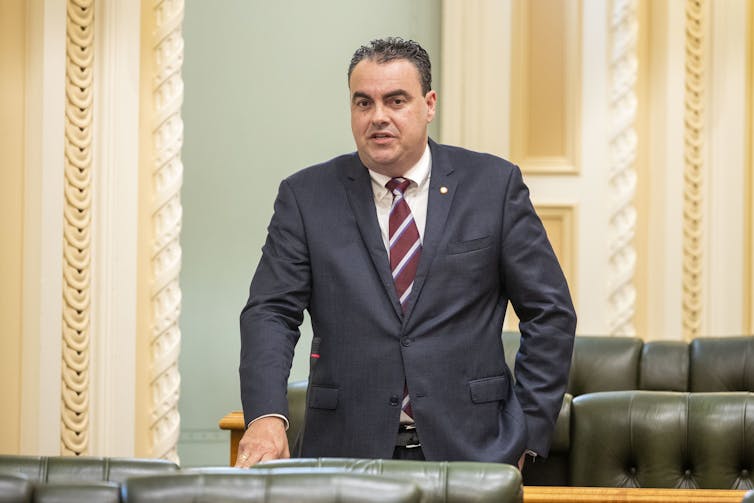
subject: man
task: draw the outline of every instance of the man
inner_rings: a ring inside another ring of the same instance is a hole
[[[241,315],[241,391],[246,422],[249,426],[240,443],[237,467],[245,467],[263,460],[288,457],[286,385],[304,309],[309,312],[314,332],[305,424],[296,455],[306,456],[462,460],[522,463],[525,453],[546,456],[567,382],[576,320],[567,285],[541,223],[534,211],[518,168],[502,159],[430,141],[427,129],[435,114],[437,95],[431,88],[431,68],[428,53],[415,42],[390,37],[357,49],[349,68],[352,131],[358,150],[296,173],[281,183],[262,256],[251,284],[248,302]],[[504,360],[501,332],[508,300],[520,318],[521,343],[515,370],[515,384]]]

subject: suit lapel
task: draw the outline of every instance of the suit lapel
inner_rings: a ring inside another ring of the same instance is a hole
[[[398,317],[402,317],[403,315],[399,300],[396,294],[387,253],[382,237],[376,214],[373,190],[371,186],[371,178],[355,152],[343,169],[343,181],[351,208],[354,214],[360,233],[384,288]]]
[[[443,232],[457,185],[457,177],[452,177],[453,169],[442,148],[433,141],[429,140],[432,159],[431,174],[428,198],[427,216],[422,246],[422,252],[404,320],[404,325],[410,316],[418,299],[443,236]]]

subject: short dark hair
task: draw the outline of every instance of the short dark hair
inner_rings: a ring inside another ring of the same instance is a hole
[[[429,56],[426,50],[413,40],[405,40],[399,37],[389,37],[381,39],[375,39],[357,49],[352,58],[348,70],[348,78],[349,82],[353,70],[358,63],[365,59],[373,60],[378,63],[386,63],[395,60],[404,59],[414,64],[419,73],[422,91],[426,95],[431,89],[431,65]]]

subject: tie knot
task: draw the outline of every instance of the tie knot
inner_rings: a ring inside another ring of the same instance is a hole
[[[396,177],[388,181],[385,186],[389,190],[395,195],[403,195],[406,190],[410,184],[410,180],[402,177]]]

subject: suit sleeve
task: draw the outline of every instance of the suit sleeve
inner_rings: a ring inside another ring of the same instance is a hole
[[[241,348],[239,372],[245,424],[264,414],[280,414],[288,417],[287,386],[295,347],[300,335],[299,328],[303,320],[303,312],[309,304],[311,278],[309,256],[302,217],[295,195],[288,182],[283,181],[280,186],[261,259],[251,283],[248,301],[240,316]]]
[[[548,239],[544,228],[531,203],[528,190],[524,183],[519,168],[513,168],[505,196],[502,236],[502,285],[520,321],[521,342],[515,365],[515,392],[525,414],[528,437],[527,448],[542,456],[547,456],[555,425],[567,384],[576,325],[576,316],[566,280]]]

